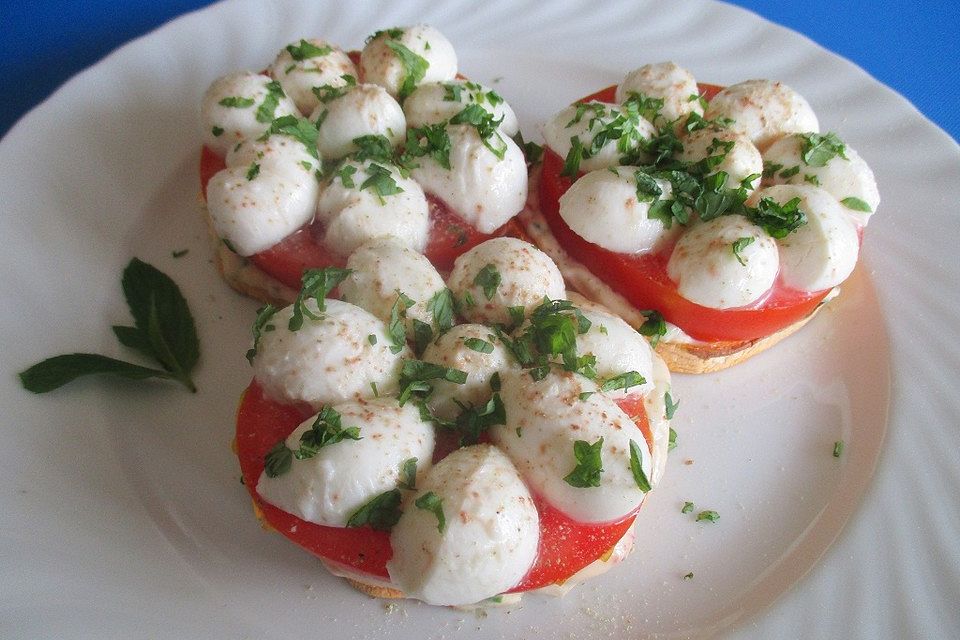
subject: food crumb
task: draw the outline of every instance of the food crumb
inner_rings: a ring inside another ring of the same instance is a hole
[[[688,466],[692,465],[694,464],[694,460],[692,459],[685,459],[683,463]]]

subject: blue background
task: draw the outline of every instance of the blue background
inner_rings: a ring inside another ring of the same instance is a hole
[[[889,0],[848,2],[844,0],[738,0],[733,3],[799,32],[831,50],[857,63],[874,77],[907,97],[918,109],[957,140],[960,136],[960,88],[960,0]],[[3,81],[3,98],[0,102],[0,136],[6,133],[20,117],[56,90],[68,78],[97,61],[115,48],[181,14],[210,4],[209,0],[156,0],[152,2],[111,0],[1,0],[0,5],[0,77]]]

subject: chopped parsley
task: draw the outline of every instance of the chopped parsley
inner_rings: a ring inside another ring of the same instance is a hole
[[[377,336],[374,334],[369,334],[367,337],[368,341],[371,346],[376,345],[378,341]]]
[[[666,322],[662,315],[657,310],[644,310],[639,312],[646,318],[643,324],[637,330],[640,334],[650,338],[651,347],[656,347],[660,340],[666,333]]]
[[[630,371],[618,375],[608,379],[600,386],[601,391],[608,392],[616,390],[627,390],[631,387],[646,384],[646,379],[636,371]]]
[[[748,211],[747,217],[754,223],[762,227],[771,237],[781,239],[807,222],[806,214],[799,209],[800,198],[796,197],[785,203],[781,204],[769,197],[763,197],[755,209]]]
[[[267,94],[256,112],[256,121],[263,123],[273,123],[275,112],[281,98],[285,98],[285,94],[278,81],[272,81],[266,84]]]
[[[425,59],[394,39],[388,39],[386,44],[394,53],[400,61],[404,70],[398,96],[401,101],[411,94],[418,83],[422,81],[429,66],[429,62]]]
[[[309,269],[304,272],[301,278],[301,289],[292,307],[293,312],[288,324],[288,330],[297,331],[302,327],[305,316],[316,321],[322,317],[314,313],[306,304],[310,299],[316,300],[317,311],[322,313],[325,309],[325,297],[336,287],[353,271],[335,267],[328,267],[321,269]]]
[[[668,447],[668,451],[674,450],[677,446],[678,439],[678,435],[676,431],[671,427],[669,430]]]
[[[473,285],[481,287],[485,296],[488,301],[493,299],[497,289],[501,283],[502,277],[495,265],[491,264],[487,264],[478,272],[473,281]]]
[[[401,391],[398,398],[401,406],[409,400],[414,392],[430,392],[430,386],[426,383],[433,380],[443,380],[457,384],[464,384],[467,379],[467,373],[462,371],[419,360],[404,359],[402,364],[399,383]]]
[[[316,87],[312,87],[311,91],[321,103],[327,103],[344,95],[357,85],[356,78],[349,74],[343,74],[341,77],[345,84],[335,86],[328,84]]]
[[[750,236],[746,237],[741,237],[732,243],[732,252],[741,266],[746,266],[746,262],[743,257],[741,252],[742,252],[744,248],[754,243],[757,238]]]
[[[872,211],[870,205],[860,198],[852,197],[847,197],[840,201],[845,207],[862,212],[871,213]]]
[[[445,530],[446,523],[442,505],[442,501],[433,491],[429,491],[416,499],[414,504],[417,508],[428,511],[434,514],[438,522],[438,531],[442,534]]]
[[[846,148],[842,140],[835,134],[831,132],[826,134],[809,133],[800,135],[800,141],[801,158],[808,166],[823,167],[836,156],[848,160],[845,154]]]
[[[642,468],[642,457],[640,448],[635,441],[631,439],[629,443],[630,455],[630,468],[634,479],[638,487],[642,492],[646,493],[651,491],[651,485],[645,473]]]
[[[397,354],[402,350],[406,343],[406,331],[405,327],[406,311],[416,303],[416,302],[397,289],[397,297],[391,308],[390,317],[388,324],[388,334],[391,339],[392,345],[390,349],[392,353]]]
[[[839,440],[834,443],[833,452],[833,457],[838,458],[842,456],[845,446],[844,440]]]
[[[274,119],[265,133],[258,140],[264,140],[275,134],[285,135],[293,138],[302,143],[313,157],[317,158],[317,140],[319,123],[314,123],[305,118],[301,118],[291,115],[285,115]]]
[[[217,104],[230,108],[246,108],[252,106],[256,101],[252,98],[233,96],[222,98]]]
[[[664,393],[665,415],[666,420],[672,420],[679,405],[679,402],[674,402],[671,395],[670,390]],[[675,442],[675,432],[671,438],[671,442]]]
[[[482,339],[470,337],[464,340],[464,345],[471,350],[481,353],[487,354],[492,353],[494,349],[494,345]]]
[[[712,510],[705,510],[697,514],[696,519],[697,522],[706,521],[713,523],[717,522],[720,517],[716,511]]]
[[[400,471],[400,475],[399,488],[407,490],[415,490],[416,486],[416,482],[417,468],[416,464],[418,460],[415,456],[407,459],[401,464]]]
[[[485,147],[489,150],[500,160],[504,158],[507,147],[506,143],[497,131],[504,118],[497,119],[479,104],[474,103],[468,105],[449,120],[450,124],[467,124],[475,128]],[[494,137],[500,142],[498,146],[491,142]]]
[[[381,205],[386,204],[385,196],[394,195],[404,192],[403,190],[397,183],[389,169],[377,163],[371,162],[366,167],[366,172],[368,176],[364,182],[360,184],[360,190],[369,189],[377,196]]]
[[[326,56],[334,50],[329,46],[318,46],[302,38],[297,45],[292,44],[285,47],[295,61],[301,61],[308,58]]]
[[[681,513],[686,514],[690,513],[694,510],[695,506],[693,502],[686,501],[681,509]]]
[[[246,180],[251,181],[259,175],[260,171],[260,164],[254,161],[249,167],[246,176]]]
[[[413,164],[416,158],[425,157],[430,157],[445,169],[449,170],[451,167],[449,158],[451,150],[451,142],[446,129],[446,123],[440,123],[407,129],[406,142],[403,161],[407,163]]]
[[[573,451],[576,462],[576,466],[564,479],[569,485],[579,488],[600,487],[600,476],[603,471],[601,456],[603,440],[601,436],[595,443],[591,444],[583,440],[574,441]]]
[[[455,305],[453,293],[450,289],[445,287],[434,294],[427,303],[426,309],[430,313],[437,328],[440,333],[444,333],[455,325]]]
[[[361,507],[351,515],[346,524],[347,527],[357,527],[368,525],[375,530],[388,531],[397,523],[401,514],[400,506],[401,500],[401,493],[399,489],[392,489],[376,496]]]
[[[328,406],[322,407],[310,429],[301,434],[299,450],[292,453],[298,459],[308,459],[314,457],[320,449],[340,442],[346,439],[357,440],[361,439],[359,427],[342,427],[342,417],[340,413]]]
[[[213,137],[217,137],[221,136],[224,132],[224,128],[217,126],[213,126],[211,130]]]
[[[246,356],[247,360],[252,364],[258,348],[263,333],[269,330],[273,330],[273,326],[268,323],[279,309],[271,304],[268,304],[258,309],[256,318],[252,327],[253,341],[253,346],[247,351]]]

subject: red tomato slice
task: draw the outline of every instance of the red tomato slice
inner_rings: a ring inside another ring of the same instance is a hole
[[[572,180],[560,175],[564,160],[547,147],[544,153],[542,176],[540,187],[540,208],[559,243],[569,254],[595,274],[601,274],[604,281],[627,299],[638,309],[656,309],[668,321],[678,326],[693,338],[709,342],[732,341],[751,341],[768,336],[804,318],[811,313],[830,291],[807,293],[788,288],[779,279],[768,294],[750,306],[722,310],[701,306],[683,298],[667,274],[666,267],[671,247],[655,254],[637,255],[612,252],[585,240],[571,230],[559,215],[559,199],[572,184]],[[609,87],[583,99],[613,101],[615,87]],[[711,97],[722,88],[713,85],[698,85],[703,95]]]
[[[244,482],[265,522],[282,534],[314,555],[382,579],[389,579],[385,565],[392,556],[388,533],[366,527],[352,528],[327,527],[304,521],[261,500],[256,491],[256,485],[264,467],[264,457],[275,444],[289,435],[293,429],[311,414],[310,409],[281,404],[266,397],[254,380],[243,394],[237,414],[236,447]],[[575,522],[535,496],[541,520],[541,537],[538,556],[533,567],[513,592],[527,591],[564,580],[609,551],[624,534],[635,519],[635,513],[617,522],[594,525]],[[653,443],[641,397],[631,396],[617,402],[623,409],[634,418],[648,442]]]

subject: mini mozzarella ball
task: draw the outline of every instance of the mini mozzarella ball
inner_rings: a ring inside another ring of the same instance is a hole
[[[338,442],[321,447],[313,458],[293,459],[288,472],[272,478],[262,472],[257,485],[257,493],[267,502],[303,520],[325,526],[346,527],[351,516],[376,496],[396,488],[402,480],[401,470],[407,460],[415,457],[418,479],[424,478],[431,465],[434,446],[434,432],[430,423],[422,420],[417,408],[411,403],[400,406],[395,398],[375,398],[331,406],[340,414],[341,428],[359,427],[359,440],[346,438]],[[293,451],[299,450],[301,435],[310,430],[317,419],[315,414],[302,423],[285,439],[285,445]]]
[[[316,409],[326,405],[366,398],[375,395],[372,385],[376,385],[377,393],[386,395],[396,391],[403,358],[413,357],[405,344],[396,354],[390,350],[393,345],[383,321],[357,306],[337,300],[327,299],[322,314],[313,300],[306,302],[307,307],[319,320],[305,315],[302,328],[290,331],[288,324],[293,314],[293,305],[280,310],[267,323],[274,329],[263,331],[253,363],[254,376],[269,398],[285,403],[308,403]]]
[[[776,241],[780,248],[781,276],[787,286],[810,292],[818,292],[840,285],[852,272],[857,262],[859,251],[859,235],[855,224],[844,208],[830,193],[817,187],[800,185],[779,185],[762,189],[755,194],[755,199],[770,198],[781,204],[800,197],[799,209],[806,214],[807,221],[796,230]]]
[[[649,210],[656,200],[669,198],[673,191],[669,181],[657,178],[655,182],[662,193],[658,196],[650,196],[648,201],[639,201],[637,192],[636,167],[627,166],[591,171],[579,179],[559,198],[559,215],[573,231],[586,240],[609,250],[622,253],[647,253],[678,232],[679,225],[668,229],[660,218],[650,218]]]
[[[201,107],[201,118],[204,144],[223,157],[231,147],[244,140],[258,138],[269,128],[271,121],[262,122],[257,119],[257,111],[269,92],[267,85],[273,81],[269,76],[247,72],[237,72],[222,77],[214,81],[203,96]],[[277,106],[271,119],[285,115],[298,115],[296,106],[290,98],[284,96],[279,99]],[[241,106],[229,106],[220,103],[224,101],[230,103],[232,99],[253,100],[252,104]]]
[[[523,151],[507,136],[496,132],[485,142],[475,127],[468,125],[451,125],[445,128],[450,140],[449,169],[442,166],[432,156],[417,159],[419,166],[411,170],[411,174],[423,187],[425,191],[441,200],[455,213],[482,233],[491,234],[524,208],[527,196],[527,169]],[[502,158],[488,148],[488,144],[502,153]]]
[[[254,163],[258,165],[261,173],[272,173],[291,179],[300,179],[306,176],[315,177],[316,171],[320,169],[319,159],[312,154],[303,143],[289,136],[276,134],[264,140],[247,140],[235,146],[226,154],[226,167],[241,167],[248,170]]]
[[[707,128],[696,131],[682,139],[683,149],[678,155],[678,159],[689,162],[698,162],[707,158],[721,156],[723,160],[709,169],[709,173],[727,172],[728,176],[726,188],[739,188],[743,180],[751,176],[755,176],[746,192],[752,193],[759,185],[763,169],[763,157],[747,136],[728,130]]]
[[[704,114],[699,98],[699,90],[694,76],[687,70],[673,62],[663,62],[654,64],[648,64],[629,72],[616,89],[616,102],[623,103],[634,94],[641,94],[647,97],[662,99],[663,103],[659,120],[654,123],[660,126],[678,120],[684,122],[690,113]]]
[[[347,75],[354,78],[358,75],[356,67],[344,51],[323,40],[317,39],[309,39],[292,43],[280,51],[269,70],[271,76],[279,81],[286,94],[292,99],[301,113],[309,114],[320,102],[311,89],[328,85],[334,87],[344,87],[349,82],[342,76]]]
[[[242,256],[249,256],[270,248],[310,221],[313,217],[320,187],[313,175],[303,172],[301,176],[261,171],[251,178],[251,167],[238,166],[224,169],[213,176],[207,185],[207,205],[213,227],[218,236],[228,241],[233,251]]]
[[[388,323],[400,292],[415,303],[405,310],[407,335],[413,337],[413,319],[433,325],[433,315],[428,306],[431,299],[446,286],[443,279],[425,256],[405,246],[394,238],[386,237],[372,240],[358,247],[347,260],[346,267],[352,271],[340,286],[340,291],[345,301],[358,305]]]
[[[370,135],[384,136],[395,147],[405,140],[406,121],[403,110],[394,98],[381,87],[373,84],[360,84],[343,95],[317,107],[310,119],[315,121],[322,119],[318,132],[317,147],[322,157],[330,159],[339,159],[358,150],[353,140],[359,137]]]
[[[783,135],[796,132],[819,131],[818,120],[808,102],[798,93],[783,83],[766,80],[750,80],[724,88],[710,100],[704,117],[709,120],[728,117],[734,121],[730,126],[731,130],[747,135],[762,153],[775,140]]]
[[[641,467],[647,479],[651,477],[652,457],[642,431],[611,398],[600,392],[595,383],[573,372],[554,370],[541,380],[535,382],[527,371],[509,371],[502,373],[502,396],[506,414],[506,425],[491,427],[491,438],[512,460],[532,491],[541,496],[552,506],[579,522],[608,522],[628,516],[640,506],[644,496],[630,470],[630,440],[639,447]],[[601,437],[603,441],[601,449],[602,472],[597,487],[574,487],[563,479],[578,466],[573,444],[580,439],[594,445]]]
[[[360,71],[363,81],[383,86],[394,98],[399,96],[407,74],[406,68],[400,58],[387,43],[392,42],[402,45],[425,60],[428,64],[423,77],[417,84],[453,80],[457,74],[458,63],[456,54],[451,43],[440,31],[430,25],[415,25],[415,26],[387,30],[380,32],[365,45],[360,57]]]
[[[403,108],[409,127],[420,127],[445,121],[460,113],[468,105],[477,104],[493,116],[495,120],[503,119],[499,127],[506,136],[513,137],[519,130],[519,123],[513,110],[498,93],[486,86],[466,80],[452,80],[447,82],[442,82],[422,84],[404,101]]]
[[[745,306],[761,298],[773,286],[780,266],[776,242],[760,227],[741,216],[729,215],[716,218],[708,222],[696,222],[680,237],[667,264],[668,275],[677,285],[678,293],[687,300],[706,307],[724,309]],[[734,244],[744,238],[753,238],[752,242],[741,247],[738,252],[734,252]]]
[[[843,156],[837,155],[828,160],[824,166],[812,166],[803,161],[802,154],[806,134],[795,134],[779,139],[768,148],[764,154],[764,160],[770,165],[782,165],[785,171],[799,165],[800,171],[788,178],[783,178],[781,170],[774,174],[770,181],[773,184],[804,184],[811,183],[822,188],[830,193],[839,201],[852,197],[864,201],[872,211],[865,212],[847,208],[848,212],[864,226],[879,204],[880,198],[874,174],[867,164],[854,149],[845,145]]]
[[[362,244],[379,237],[392,237],[408,248],[421,252],[426,248],[429,232],[429,209],[425,194],[419,184],[411,178],[402,176],[398,168],[392,165],[370,161],[361,162],[349,161],[343,165],[321,189],[317,207],[317,219],[325,225],[324,242],[328,249],[342,256],[348,256]],[[387,170],[400,192],[381,196],[371,187],[361,188],[370,175]],[[355,171],[343,183],[349,167]]]
[[[448,280],[448,285],[461,302],[461,313],[469,322],[510,324],[511,319],[508,307],[522,306],[527,314],[543,302],[544,297],[551,299],[564,299],[565,288],[562,274],[549,256],[527,242],[515,238],[503,237],[485,241],[458,257]],[[477,284],[478,276],[489,267],[487,273],[499,274],[500,282],[494,290],[487,289],[493,295],[487,296],[483,286],[483,277]]]
[[[654,387],[653,353],[648,341],[636,330],[619,317],[611,313],[588,308],[580,308],[581,312],[592,324],[586,333],[577,335],[577,355],[593,354],[596,359],[595,369],[599,379],[608,379],[626,372],[635,371],[645,378],[644,384],[609,393],[614,397],[639,393],[648,394]]]
[[[462,412],[462,405],[482,407],[488,403],[493,393],[490,383],[491,376],[499,371],[517,366],[508,351],[487,326],[476,324],[461,324],[450,329],[428,345],[422,356],[424,361],[465,372],[468,377],[464,385],[442,380],[433,383],[433,390],[428,401],[434,413],[443,419],[454,419]],[[477,340],[485,344],[477,343],[472,347],[467,345],[467,341]],[[489,348],[490,353],[484,353]]]
[[[629,116],[617,105],[593,101],[585,104],[587,108],[578,115],[578,108],[582,109],[582,105],[575,104],[567,107],[551,118],[544,127],[545,144],[562,158],[566,158],[573,144],[570,140],[576,136],[585,149],[589,149],[595,136],[608,125],[618,118],[628,118],[637,135],[628,146],[627,151],[638,151],[642,139],[648,140],[657,135],[655,126],[640,116]],[[585,153],[579,167],[580,171],[589,171],[618,165],[625,152],[619,148],[619,138],[608,139],[597,153],[587,158]],[[652,159],[646,154],[640,153],[640,159],[645,161]]]
[[[392,531],[390,540],[394,555],[386,565],[391,580],[406,595],[434,605],[460,606],[476,603],[504,592],[517,585],[533,565],[539,546],[539,516],[531,495],[510,460],[498,449],[489,445],[477,445],[458,449],[434,466],[418,486],[418,492],[407,499],[402,515]],[[416,501],[430,493],[436,496],[443,518],[443,525],[433,510],[415,506]]]

